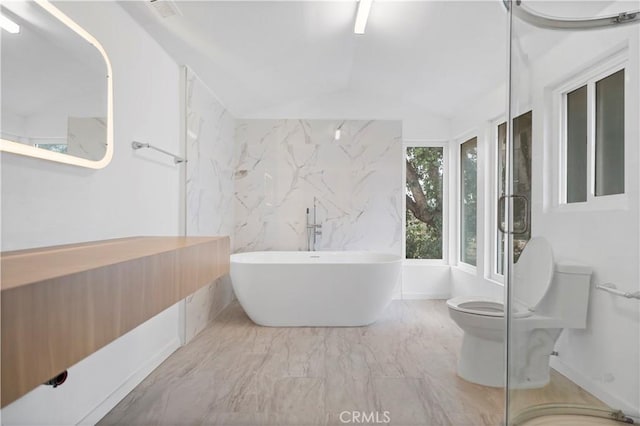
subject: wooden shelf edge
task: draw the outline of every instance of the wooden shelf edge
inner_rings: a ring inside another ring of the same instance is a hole
[[[2,254],[2,281],[7,273],[12,275],[8,278],[13,285],[2,288],[0,303],[1,353],[1,407],[5,406],[49,379],[206,285],[229,273],[230,237],[136,237],[130,239],[112,240],[70,246],[54,247]],[[64,271],[64,260],[71,266]]]

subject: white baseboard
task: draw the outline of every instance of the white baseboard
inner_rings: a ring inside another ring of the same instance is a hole
[[[77,425],[94,425],[98,422],[110,411],[129,393],[137,386],[155,369],[174,352],[182,345],[177,337],[153,356],[135,372],[125,379],[123,383],[115,390],[102,402],[84,417]]]
[[[557,357],[551,357],[550,362],[550,366],[558,372],[612,408],[621,410],[626,414],[635,417],[640,417],[640,413],[637,408],[633,404],[623,400],[616,396],[612,395],[608,392],[597,382],[563,362]]]
[[[412,292],[402,292],[402,300],[438,300],[443,299],[445,300],[451,298],[450,294],[434,294],[430,293]]]

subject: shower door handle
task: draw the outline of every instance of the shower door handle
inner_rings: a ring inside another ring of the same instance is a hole
[[[526,196],[522,195],[513,195],[509,196],[505,195],[499,196],[498,205],[497,226],[500,231],[505,234],[523,234],[528,232],[530,227],[529,218],[529,200]],[[524,201],[523,217],[522,221],[523,225],[521,228],[514,228],[512,232],[504,229],[504,224],[502,220],[504,213],[505,208],[504,207],[506,202],[508,198],[517,199]]]

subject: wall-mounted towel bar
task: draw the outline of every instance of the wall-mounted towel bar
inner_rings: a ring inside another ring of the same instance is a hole
[[[179,164],[187,161],[187,160],[181,157],[147,143],[142,143],[137,141],[133,141],[131,145],[134,150],[137,150],[143,148],[148,148],[162,153],[169,156],[173,157],[175,164]]]
[[[616,285],[612,283],[604,283],[606,284],[596,285],[597,289],[603,290],[612,294],[620,296],[627,298],[640,299],[640,291],[631,293],[632,292],[625,292],[617,289]]]

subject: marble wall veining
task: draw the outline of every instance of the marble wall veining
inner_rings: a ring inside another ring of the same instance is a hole
[[[317,198],[317,222],[322,224],[322,235],[317,238],[317,250],[369,250],[401,254],[402,164],[402,123],[398,121],[280,120],[239,120],[236,130],[235,213],[234,251],[277,250],[307,250],[306,208],[313,214],[314,197]],[[335,129],[342,124],[340,141],[334,139]]]
[[[186,97],[185,101],[187,173],[186,180],[186,234],[190,236],[233,235],[234,182],[234,150],[235,119],[192,71],[187,68],[185,82]],[[186,301],[185,341],[189,341],[203,329],[225,307],[232,301],[234,297],[229,277],[225,276],[189,296]]]

